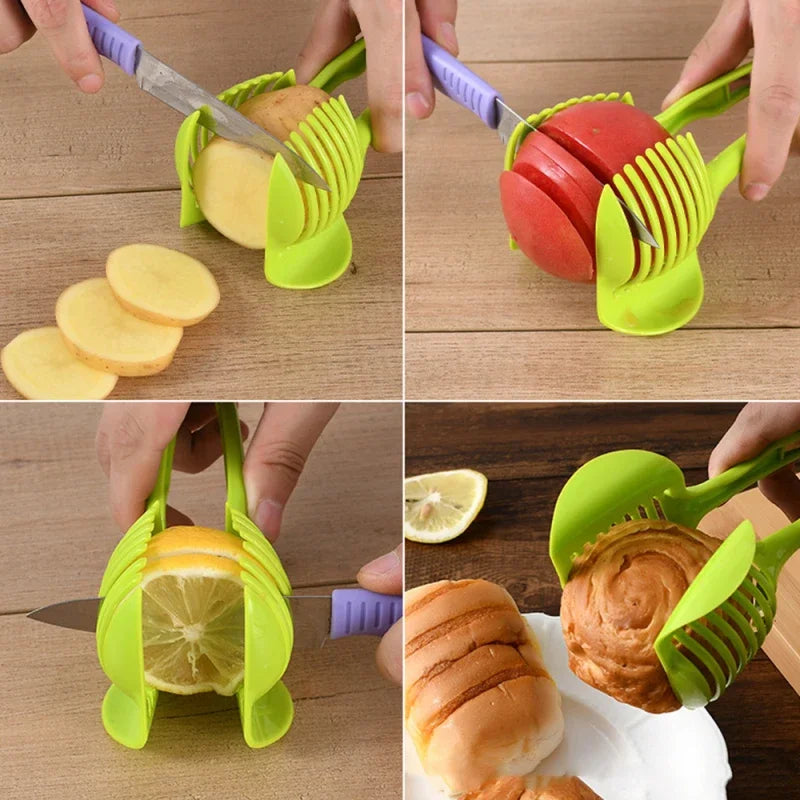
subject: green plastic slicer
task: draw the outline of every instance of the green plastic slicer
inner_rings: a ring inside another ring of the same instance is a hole
[[[746,64],[691,92],[654,118],[674,137],[645,151],[613,178],[603,189],[596,219],[596,294],[598,319],[608,328],[632,335],[659,335],[676,329],[691,321],[703,302],[703,280],[696,251],[710,223],[722,192],[740,172],[745,146],[745,136],[739,138],[706,164],[691,133],[679,136],[678,131],[694,120],[723,113],[748,95],[751,64]],[[577,97],[528,117],[534,128],[562,109],[582,102],[615,100],[633,105],[631,93]],[[617,196],[643,220],[661,247],[657,248],[635,241]],[[508,141],[504,168],[511,169],[516,152],[526,132],[526,126],[520,123]]]
[[[276,156],[269,179],[264,270],[268,282],[283,288],[308,289],[323,286],[338,278],[349,266],[352,255],[352,239],[343,215],[355,195],[363,170],[365,157],[372,135],[369,108],[355,118],[343,96],[331,99],[314,110],[290,137],[286,144],[308,162],[327,182],[330,192],[297,181],[280,155]],[[213,135],[199,124],[199,111],[185,119],[178,133],[175,149],[175,161],[181,187],[181,228],[205,220],[196,200],[193,187],[193,165],[199,153]],[[342,83],[363,73],[366,62],[365,42],[361,38],[326,66],[309,84],[330,93]],[[259,76],[234,86],[219,95],[219,99],[235,108],[254,95],[295,85],[294,70]]]
[[[281,738],[290,727],[293,717],[293,702],[281,679],[288,665],[294,641],[293,623],[286,596],[292,593],[289,580],[274,549],[247,515],[246,497],[242,475],[243,451],[237,411],[233,404],[219,403],[217,411],[223,442],[227,491],[226,530],[241,537],[245,554],[239,560],[244,590],[244,678],[237,697],[244,739],[250,747],[264,747]],[[100,664],[112,683],[103,701],[102,716],[104,727],[112,738],[130,748],[142,748],[147,741],[159,692],[145,682],[141,623],[142,605],[141,573],[146,563],[145,551],[150,537],[166,528],[166,506],[175,444],[174,439],[163,454],[157,482],[143,515],[131,526],[110,557],[98,595],[104,598],[97,621],[96,640]]]
[[[658,636],[654,647],[677,697],[686,707],[698,707],[718,698],[759,649],[771,627],[775,615],[777,575],[784,563],[800,546],[800,523],[793,524],[757,544],[752,524],[744,522],[720,545],[684,594]],[[607,453],[587,462],[572,475],[558,497],[551,524],[550,556],[563,588],[568,579],[575,558],[612,526],[636,519],[664,519],[695,529],[705,515],[761,479],[800,459],[800,430],[774,443],[759,455],[697,485],[687,487],[683,473],[676,464],[662,455],[642,450],[626,450]]]

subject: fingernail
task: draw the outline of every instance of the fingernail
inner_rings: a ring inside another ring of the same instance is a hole
[[[92,73],[84,76],[77,81],[77,85],[82,92],[89,93],[95,93],[102,87],[102,78],[100,75]]]
[[[255,511],[252,515],[253,520],[257,526],[268,539],[272,540],[276,539],[280,532],[283,511],[283,507],[279,504],[269,499],[263,499],[258,504]]]
[[[430,112],[431,108],[431,104],[423,94],[419,92],[412,92],[407,95],[406,101],[408,112],[414,117],[418,119],[425,118]]]
[[[389,574],[397,570],[400,560],[396,551],[392,551],[377,558],[365,565],[360,571],[377,575],[384,575]]]
[[[764,199],[767,195],[771,187],[764,183],[748,183],[745,188],[744,195],[747,199],[754,202],[758,202]]]
[[[454,26],[448,22],[444,22],[440,24],[438,31],[438,44],[444,47],[454,55],[458,55],[459,50],[459,46]]]

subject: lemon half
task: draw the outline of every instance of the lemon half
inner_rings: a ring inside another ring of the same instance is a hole
[[[142,573],[142,626],[145,678],[150,685],[160,690],[178,694],[191,694],[213,690],[222,695],[232,695],[242,682],[244,669],[244,588],[237,559],[243,552],[241,540],[233,534],[204,528],[174,527],[154,536],[148,544],[146,565]]]

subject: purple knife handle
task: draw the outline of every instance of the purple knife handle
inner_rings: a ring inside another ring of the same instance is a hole
[[[475,114],[490,128],[496,129],[498,125],[496,101],[502,99],[496,90],[469,69],[455,57],[426,36],[422,35],[423,52],[429,69],[432,74],[437,89]]]
[[[138,39],[92,9],[84,5],[83,11],[91,38],[98,53],[115,63],[130,75],[134,76],[142,46]]]
[[[383,635],[402,615],[402,597],[375,593],[364,589],[355,588],[353,589],[337,589],[332,592],[330,638],[335,639],[357,635]]]

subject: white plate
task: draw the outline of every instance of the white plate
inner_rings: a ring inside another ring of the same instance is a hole
[[[546,666],[562,693],[566,729],[563,742],[535,771],[543,775],[576,774],[606,800],[726,800],[726,785],[731,777],[726,745],[719,729],[707,711],[682,709],[668,714],[653,715],[616,701],[579,680],[568,668],[567,652],[558,618],[538,613],[524,615],[540,641]],[[442,800],[446,795],[425,776],[410,738],[406,733],[405,746],[406,800]]]

